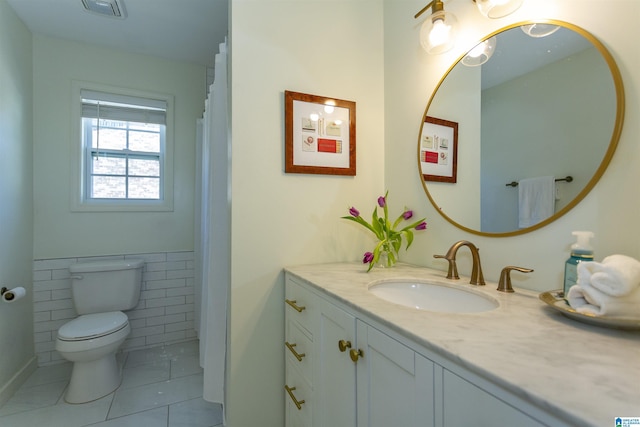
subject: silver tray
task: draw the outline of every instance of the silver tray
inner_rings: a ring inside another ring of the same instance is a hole
[[[552,291],[544,292],[539,295],[539,299],[547,304],[567,317],[585,323],[609,328],[633,330],[640,330],[640,318],[622,317],[617,317],[597,316],[585,313],[579,313],[568,304],[560,295],[564,295],[561,290],[556,290]]]

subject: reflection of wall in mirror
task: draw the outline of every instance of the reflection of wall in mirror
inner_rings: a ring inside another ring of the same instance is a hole
[[[458,123],[457,180],[455,184],[432,182],[427,183],[428,192],[445,214],[455,221],[468,227],[476,229],[480,229],[480,161],[480,98],[479,94],[480,80],[480,69],[476,67],[456,66],[447,76],[445,84],[441,85],[432,102],[428,112],[429,116],[441,118]],[[450,79],[455,84],[449,84]]]
[[[518,189],[504,186],[507,182],[544,175],[560,177],[571,175],[576,179],[571,183],[560,182],[562,198],[556,202],[556,211],[568,204],[585,186],[602,160],[611,136],[616,110],[615,90],[609,69],[599,52],[594,48],[590,48],[567,59],[553,63],[538,70],[484,91],[482,97],[482,232],[504,232],[518,229]]]

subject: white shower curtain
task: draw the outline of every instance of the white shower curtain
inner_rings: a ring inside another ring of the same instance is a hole
[[[224,404],[227,331],[227,318],[228,292],[230,285],[230,180],[229,160],[230,154],[228,126],[227,50],[226,43],[220,44],[220,51],[215,58],[215,77],[205,104],[205,111],[202,119],[198,123],[198,132],[200,144],[197,151],[201,161],[196,170],[201,179],[198,183],[199,206],[196,206],[196,295],[201,294],[200,304],[195,303],[195,325],[200,341],[200,363],[204,370],[204,381],[203,398],[208,401]]]

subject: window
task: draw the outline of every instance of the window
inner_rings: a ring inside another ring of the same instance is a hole
[[[142,96],[80,88],[80,129],[79,133],[80,145],[79,185],[75,210],[171,210],[172,204],[170,154],[168,132],[170,99],[156,96]]]

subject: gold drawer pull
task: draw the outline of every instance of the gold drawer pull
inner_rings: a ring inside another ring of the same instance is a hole
[[[285,302],[296,310],[296,311],[301,312],[307,308],[303,306],[299,306],[296,304],[297,300],[293,300],[285,299]]]
[[[297,359],[298,361],[302,361],[302,358],[305,357],[305,353],[300,354],[293,348],[297,346],[297,344],[290,344],[289,342],[285,342],[286,347],[290,350]]]
[[[305,403],[305,400],[302,400],[298,401],[292,392],[296,390],[296,387],[290,387],[287,385],[285,385],[285,389],[296,406],[298,410],[299,410],[303,409],[301,405]]]

